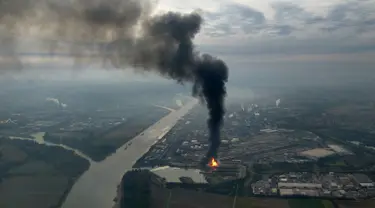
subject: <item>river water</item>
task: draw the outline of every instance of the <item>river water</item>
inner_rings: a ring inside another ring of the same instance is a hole
[[[120,182],[123,175],[126,171],[131,170],[134,163],[144,154],[176,124],[178,120],[192,109],[198,102],[195,99],[178,110],[172,112],[151,126],[143,132],[119,148],[115,153],[108,157],[104,161],[97,163],[92,163],[89,169],[76,181],[62,206],[64,208],[111,208],[115,205],[113,200],[116,196],[117,186]]]

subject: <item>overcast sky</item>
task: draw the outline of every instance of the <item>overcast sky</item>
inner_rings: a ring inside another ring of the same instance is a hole
[[[201,50],[228,57],[234,60],[243,62],[250,61],[254,62],[285,61],[329,61],[367,63],[374,63],[375,35],[375,0],[188,0],[161,0],[156,11],[161,12],[170,10],[184,12],[199,10],[204,17],[205,23],[203,28],[196,41]]]
[[[158,0],[158,4],[154,13],[163,13],[169,11],[175,11],[185,13],[197,11],[204,17],[204,24],[199,34],[194,41],[200,51],[207,52],[223,59],[227,62],[231,70],[230,77],[247,79],[243,72],[248,72],[252,70],[260,70],[262,74],[267,70],[282,69],[302,70],[309,71],[309,76],[319,76],[329,81],[334,77],[340,77],[339,72],[331,73],[331,77],[324,76],[324,71],[328,69],[335,69],[357,71],[361,69],[370,69],[375,76],[375,0]],[[44,62],[45,56],[43,60],[28,57],[22,61],[33,64]],[[357,72],[359,82],[364,76]],[[346,78],[351,78],[353,74],[346,74]],[[249,76],[254,77],[256,73],[250,72]],[[62,65],[54,59],[53,63]]]
[[[219,56],[234,62],[288,62],[325,61],[359,63],[375,63],[375,0],[159,0],[154,13],[163,13],[169,11],[175,11],[185,13],[189,13],[193,11],[199,11],[204,18],[204,24],[199,34],[194,40],[199,50]]]

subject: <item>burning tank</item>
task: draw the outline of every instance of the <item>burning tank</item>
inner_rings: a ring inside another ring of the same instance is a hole
[[[219,161],[213,157],[212,156],[211,161],[210,159],[207,165],[208,166],[213,169],[217,169],[215,168],[219,167]]]

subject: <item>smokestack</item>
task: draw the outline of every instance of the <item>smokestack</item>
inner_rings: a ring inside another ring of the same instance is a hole
[[[208,125],[211,145],[207,155],[216,157],[218,148],[220,144],[220,133],[224,112],[224,101],[226,94],[225,84],[228,79],[228,70],[226,64],[221,60],[206,54],[201,55],[195,48],[193,42],[195,35],[199,32],[202,22],[201,16],[197,13],[183,14],[171,12],[152,16],[152,3],[144,0],[72,0],[68,1],[50,0],[21,0],[4,1],[0,0],[0,24],[4,32],[0,34],[1,38],[6,36],[15,39],[30,36],[44,41],[44,48],[54,54],[67,50],[70,56],[76,59],[80,63],[84,61],[99,61],[103,63],[110,63],[116,68],[133,68],[137,70],[152,71],[166,78],[173,79],[180,83],[189,82],[193,83],[193,95],[205,101],[209,112]]]
[[[276,102],[276,107],[279,107],[281,100],[282,99],[277,99]]]

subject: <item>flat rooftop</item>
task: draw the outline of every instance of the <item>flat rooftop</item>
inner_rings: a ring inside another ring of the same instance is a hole
[[[151,170],[153,173],[161,177],[166,179],[166,182],[174,183],[178,183],[182,181],[180,181],[180,177],[188,177],[192,179],[195,183],[208,183],[203,175],[200,170],[196,169],[185,169],[177,168],[166,166],[163,167],[159,167]]]

